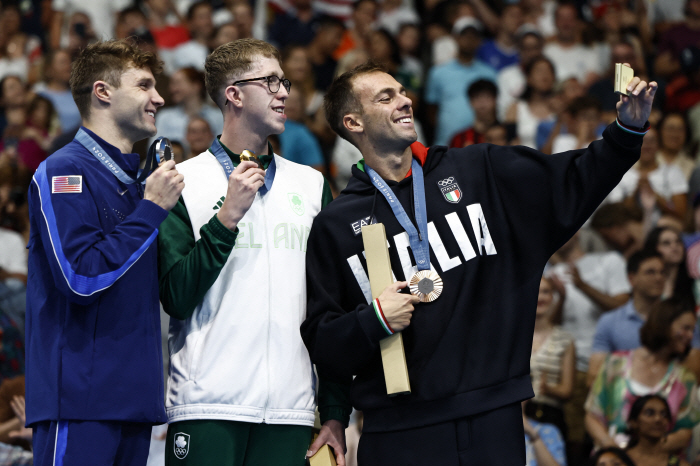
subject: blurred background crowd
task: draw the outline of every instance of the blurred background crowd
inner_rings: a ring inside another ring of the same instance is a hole
[[[524,404],[523,416],[529,465],[635,464],[639,465],[700,464],[700,397],[696,380],[700,377],[700,333],[695,319],[700,287],[700,0],[299,0],[0,0],[0,464],[31,464],[23,422],[24,362],[23,347],[28,225],[26,194],[33,172],[43,160],[72,139],[81,121],[69,89],[71,62],[84,46],[99,39],[135,37],[141,47],[156,52],[166,65],[156,84],[166,104],[156,115],[158,133],[173,140],[177,162],[204,152],[223,127],[222,115],[205,93],[203,66],[208,53],[222,43],[249,36],[270,41],[282,51],[282,68],[293,86],[285,110],[288,117],[285,132],[270,141],[279,155],[322,171],[338,194],[348,182],[351,166],[362,157],[355,147],[336,136],[326,123],[322,104],[324,93],[335,76],[369,59],[380,60],[411,96],[419,141],[427,145],[522,144],[552,154],[588,146],[615,118],[614,63],[629,63],[639,77],[660,83],[641,157],[580,232],[551,259],[541,282],[531,364],[535,398]],[[352,464],[362,417],[356,413],[348,430],[348,461]],[[144,155],[150,141],[142,141],[133,150]]]

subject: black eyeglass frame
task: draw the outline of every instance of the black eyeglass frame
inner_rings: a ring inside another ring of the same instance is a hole
[[[267,82],[268,88],[271,93],[276,94],[283,85],[286,90],[288,94],[291,90],[292,84],[287,78],[280,78],[275,75],[271,75],[264,77],[252,78],[233,82],[231,85],[236,85],[242,83],[264,80],[268,81]],[[273,80],[276,80],[278,86],[277,90],[272,91],[272,84]]]

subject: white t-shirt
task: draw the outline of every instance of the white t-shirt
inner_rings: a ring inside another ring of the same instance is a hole
[[[61,43],[63,47],[67,46],[68,37],[65,29],[72,14],[76,12],[83,12],[90,18],[92,27],[98,39],[111,39],[115,37],[116,13],[128,7],[132,4],[132,0],[52,0],[51,7],[54,11],[59,11],[64,13]]]
[[[674,165],[664,164],[659,164],[658,168],[648,174],[649,183],[654,191],[665,199],[670,201],[673,195],[688,193],[688,182],[681,169]],[[633,194],[636,190],[640,177],[639,170],[633,166],[622,178],[620,182],[607,197],[610,202],[620,202]]]
[[[526,83],[526,79],[519,65],[517,64],[503,68],[498,74],[497,79],[498,94],[497,105],[498,117],[500,121],[504,121],[507,111],[514,102],[520,98],[525,89]]]
[[[602,74],[599,55],[595,49],[579,44],[564,48],[554,41],[544,46],[543,54],[553,62],[555,70],[557,82],[562,82],[573,77],[582,82],[585,80],[586,75],[590,72]]]
[[[0,243],[2,246],[0,249],[0,268],[10,273],[16,273],[27,274],[27,256],[24,238],[17,232],[4,228],[0,228]]]
[[[581,148],[578,143],[578,139],[575,135],[566,133],[568,134],[560,134],[555,137],[552,144],[552,154],[560,153],[565,151],[581,149],[588,147],[588,144],[586,144]]]
[[[553,266],[549,269],[549,273],[558,277],[565,284],[566,294],[563,309],[563,317],[562,328],[574,335],[576,350],[576,370],[587,372],[590,355],[597,322],[603,310],[592,300],[572,283],[569,264],[561,263]],[[579,274],[582,280],[590,286],[608,295],[612,296],[631,292],[631,287],[627,278],[625,260],[621,254],[614,252],[594,253],[586,254],[576,262]]]

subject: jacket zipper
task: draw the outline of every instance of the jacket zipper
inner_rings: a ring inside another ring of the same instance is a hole
[[[267,295],[268,299],[267,312],[267,337],[265,358],[266,362],[267,386],[267,398],[263,410],[263,422],[267,421],[267,412],[270,399],[271,384],[270,379],[270,340],[271,312],[270,283],[268,279],[268,286]],[[268,227],[266,214],[265,201],[264,197],[258,192],[256,195],[260,198],[262,217],[263,218],[264,230],[266,236],[263,245],[267,259],[267,264],[268,268],[267,275],[269,277],[271,273],[270,260],[270,249],[268,246],[269,241],[267,235],[270,231]]]

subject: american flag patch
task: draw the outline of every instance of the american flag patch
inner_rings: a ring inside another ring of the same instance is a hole
[[[73,175],[71,176],[60,176],[52,177],[52,193],[82,193],[82,176]]]

